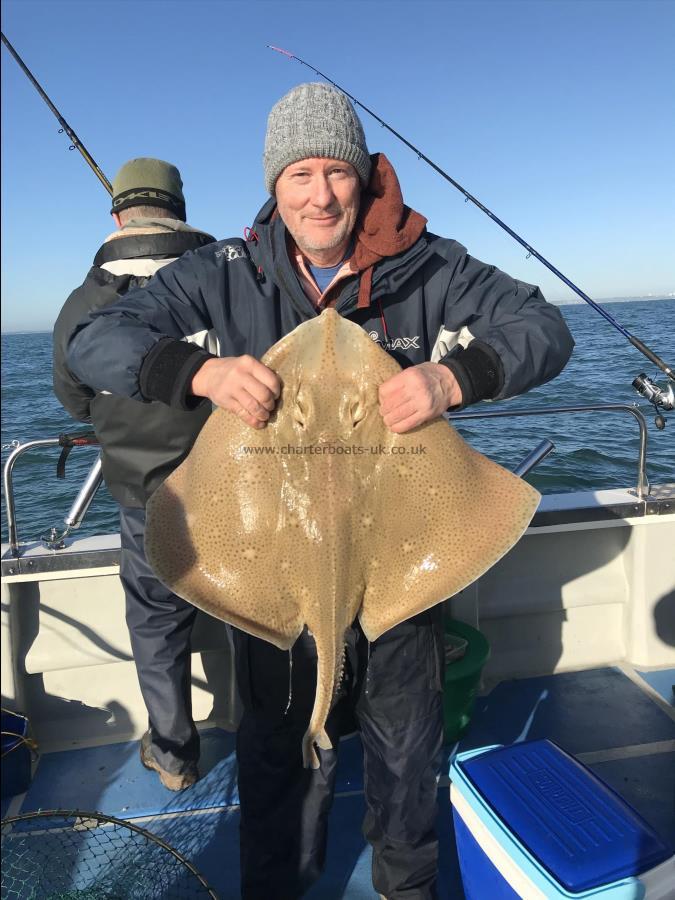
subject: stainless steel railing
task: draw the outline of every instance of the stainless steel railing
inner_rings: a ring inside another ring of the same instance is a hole
[[[636,419],[639,427],[640,436],[637,467],[636,497],[642,501],[649,493],[649,485],[646,474],[647,442],[647,427],[645,417],[637,407],[626,404],[603,404],[593,405],[558,407],[550,407],[539,409],[514,409],[491,411],[453,413],[447,417],[452,421],[459,421],[482,418],[501,418],[523,416],[538,416],[554,414],[564,414],[607,411],[628,413]]]
[[[631,414],[639,424],[639,449],[638,453],[636,495],[639,500],[644,500],[650,490],[646,474],[647,442],[647,429],[645,417],[637,407],[625,404],[603,404],[595,405],[548,407],[539,409],[512,409],[493,411],[478,411],[454,413],[447,416],[452,422],[484,418],[500,418],[598,412],[618,412]],[[102,481],[100,455],[87,476],[64,521],[66,529],[60,534],[55,528],[50,535],[45,537],[46,544],[54,550],[63,546],[63,541],[67,534],[79,527]],[[31,441],[18,446],[9,456],[4,466],[3,477],[10,546],[13,556],[19,557],[19,542],[13,491],[12,474],[15,462],[21,454],[37,447],[60,446],[60,438]],[[545,439],[514,469],[514,473],[522,477],[554,449],[553,444]]]
[[[16,447],[7,458],[3,471],[3,480],[10,549],[13,556],[19,557],[19,540],[13,489],[13,469],[18,458],[24,453],[37,447],[46,447],[63,446],[60,438],[29,441]],[[101,462],[100,454],[87,476],[84,483],[64,520],[66,527],[62,534],[53,529],[53,533],[46,540],[47,545],[57,550],[62,545],[66,535],[79,527],[102,481]]]

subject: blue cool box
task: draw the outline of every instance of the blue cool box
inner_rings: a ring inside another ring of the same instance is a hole
[[[8,711],[1,711],[1,739],[2,755],[1,778],[0,784],[2,797],[7,798],[26,791],[31,780],[31,757],[30,752],[23,740],[27,732],[28,723],[25,717]]]
[[[457,845],[467,900],[528,897],[584,897],[641,898],[650,896],[662,898],[675,897],[675,858],[672,850],[628,804],[588,769],[549,740],[539,740],[509,746],[470,751],[457,756],[451,767],[452,797]]]

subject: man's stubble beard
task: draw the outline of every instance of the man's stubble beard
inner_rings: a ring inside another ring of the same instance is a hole
[[[301,250],[313,252],[328,250],[332,249],[349,239],[351,232],[353,229],[348,222],[344,222],[341,228],[333,235],[323,240],[308,238],[301,236],[299,241],[296,237],[296,242]]]

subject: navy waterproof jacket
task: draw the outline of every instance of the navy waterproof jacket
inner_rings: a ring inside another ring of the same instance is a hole
[[[189,409],[200,401],[188,392],[193,376],[209,354],[198,346],[216,348],[219,356],[251,355],[259,359],[280,338],[319,312],[304,292],[289,254],[288,234],[271,198],[259,213],[252,231],[253,240],[228,239],[185,254],[178,262],[158,272],[146,286],[84,320],[69,345],[68,365],[78,378],[92,387],[142,400],[160,400],[177,408]],[[462,244],[424,231],[406,250],[380,259],[373,267],[369,306],[357,308],[360,273],[339,282],[330,303],[340,314],[358,323],[404,366],[444,360],[458,377],[466,404],[487,397],[498,399],[513,396],[550,380],[560,372],[572,352],[573,340],[558,309],[547,303],[537,287],[515,280],[505,273],[470,256]]]

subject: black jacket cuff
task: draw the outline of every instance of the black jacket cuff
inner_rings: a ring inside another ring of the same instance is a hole
[[[489,345],[474,339],[467,348],[455,348],[438,362],[450,369],[456,379],[462,392],[462,404],[452,409],[463,408],[478,401],[492,398],[500,392],[504,383],[503,365],[498,355]]]
[[[196,373],[207,360],[216,357],[196,345],[171,338],[166,338],[161,340],[152,348],[143,361],[139,375],[139,385],[141,393],[146,400],[158,400],[174,408],[185,410],[192,410],[199,406],[206,399],[190,394],[191,382]]]

